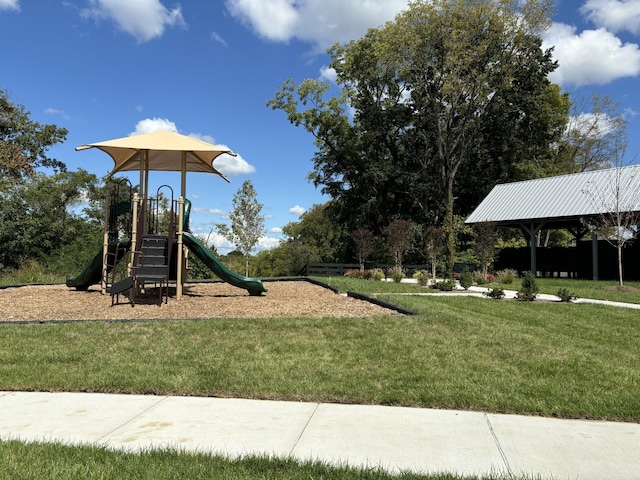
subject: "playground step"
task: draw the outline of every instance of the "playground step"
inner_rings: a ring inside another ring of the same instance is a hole
[[[143,261],[145,266],[147,265],[151,266],[153,265],[157,265],[166,266],[167,264],[167,257],[163,255],[154,255],[146,254],[143,250],[144,257]]]
[[[124,292],[130,289],[133,285],[133,280],[130,276],[124,279],[114,283],[107,288],[108,292],[113,296]]]
[[[163,264],[153,265],[149,265],[145,264],[138,268],[135,275],[139,279],[143,279],[143,277],[155,277],[162,278],[167,276],[167,265]]]

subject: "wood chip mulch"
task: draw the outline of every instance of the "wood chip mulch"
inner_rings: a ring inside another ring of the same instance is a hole
[[[180,302],[175,297],[175,287],[170,288],[170,296],[167,304],[158,305],[158,290],[150,287],[143,295],[139,295],[135,306],[131,306],[126,296],[120,295],[120,303],[112,307],[111,295],[101,295],[98,284],[83,292],[63,285],[28,286],[0,289],[0,322],[48,321],[57,320],[111,320],[166,319],[235,318],[307,317],[365,317],[379,315],[397,315],[397,312],[369,302],[337,294],[326,288],[303,281],[264,282],[268,292],[260,296],[250,296],[247,291],[224,283],[208,283],[186,284]]]

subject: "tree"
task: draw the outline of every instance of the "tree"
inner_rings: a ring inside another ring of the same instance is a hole
[[[488,264],[493,261],[494,253],[497,240],[497,233],[495,223],[489,222],[484,222],[474,225],[475,237],[475,247],[477,255],[481,265],[482,273],[485,279],[487,275]]]
[[[78,206],[83,199],[83,193],[96,184],[98,180],[96,176],[81,169],[76,172],[63,172],[48,176],[42,173],[34,173],[25,178],[0,178],[0,197],[2,204],[0,211],[0,267],[18,268],[24,260],[31,259],[44,260],[66,245],[76,245],[76,250],[84,250],[84,246],[91,243],[86,237],[90,231],[97,232],[97,225],[87,229],[87,221],[76,211],[71,208]]]
[[[425,139],[423,160],[425,168],[435,163],[440,173],[444,197],[444,226],[446,269],[451,271],[455,253],[454,215],[455,183],[460,167],[470,159],[478,147],[477,142],[487,118],[494,118],[490,115],[493,104],[507,99],[518,86],[519,72],[535,73],[540,80],[539,86],[544,86],[544,77],[555,68],[548,51],[541,60],[539,36],[550,23],[550,2],[543,0],[506,0],[499,2],[484,0],[436,0],[432,1],[411,1],[409,9],[401,13],[384,30],[384,59],[395,64],[400,77],[410,93],[409,102],[414,109],[416,135]],[[518,118],[512,114],[504,117],[503,129],[512,127],[507,121],[518,122]],[[508,109],[518,114],[519,105]],[[533,69],[530,64],[531,58],[535,59]]]
[[[340,96],[328,98],[329,85],[317,80],[306,79],[297,86],[289,79],[266,105],[283,110],[292,124],[303,127],[314,136],[317,148],[311,180],[333,199],[338,219],[349,229],[364,227],[378,233],[400,215],[422,225],[442,225],[445,236],[447,270],[451,269],[455,252],[454,214],[468,213],[495,183],[509,179],[530,154],[535,154],[538,163],[554,161],[550,151],[566,127],[567,98],[548,83],[547,75],[557,67],[549,51],[542,52],[540,35],[549,23],[550,2],[546,0],[434,0],[409,2],[409,8],[381,28],[370,30],[362,39],[329,48]],[[461,195],[465,202],[454,203]]]
[[[249,262],[249,256],[259,242],[260,237],[264,235],[264,217],[261,213],[263,205],[257,201],[257,196],[252,182],[247,179],[233,197],[233,209],[229,215],[231,222],[231,229],[225,224],[217,224],[216,226],[219,233],[238,248],[245,257],[245,275],[248,276]]]
[[[384,234],[389,252],[393,259],[395,268],[402,268],[402,262],[404,255],[412,249],[416,234],[416,225],[411,221],[396,219],[384,229]]]
[[[323,204],[317,204],[301,215],[299,222],[291,222],[283,227],[283,233],[287,237],[285,244],[293,258],[298,258],[298,271],[306,262],[334,262],[342,259],[344,252],[344,236],[342,230],[330,213],[331,202]]]
[[[355,246],[356,255],[360,266],[360,270],[364,272],[365,266],[365,262],[369,255],[373,252],[375,243],[375,238],[372,231],[367,229],[359,228],[353,232],[352,239]]]
[[[30,114],[23,106],[13,104],[9,99],[6,91],[0,89],[0,175],[16,179],[34,174],[39,167],[49,167],[58,172],[66,171],[65,164],[46,155],[47,149],[56,144],[64,141],[68,132],[65,128],[61,128],[50,124],[42,125],[29,119]]]
[[[601,213],[596,217],[584,219],[594,233],[599,232],[617,250],[618,272],[618,279],[619,287],[623,287],[623,249],[627,242],[631,241],[637,236],[640,223],[640,178],[630,169],[625,167],[623,162],[627,146],[626,139],[622,138],[614,152],[615,156],[614,162],[616,166],[606,172],[606,181],[597,183],[591,182],[583,191],[595,209]]]
[[[594,94],[588,99],[581,98],[573,102],[570,120],[560,150],[558,154],[568,158],[575,167],[577,172],[613,167],[619,155],[619,149],[621,144],[626,142],[627,130],[627,121],[624,115],[619,112],[620,105],[607,96]]]
[[[431,265],[432,275],[433,280],[436,281],[437,265],[438,259],[443,252],[444,236],[442,229],[434,226],[425,226],[422,231],[422,240],[426,255]]]

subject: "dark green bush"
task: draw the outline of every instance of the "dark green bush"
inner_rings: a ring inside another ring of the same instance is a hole
[[[435,283],[434,288],[439,290],[442,291],[451,291],[455,289],[456,288],[456,284],[454,280],[452,279],[446,279],[442,281],[440,281]]]
[[[474,277],[472,273],[467,269],[465,269],[460,275],[459,282],[461,286],[464,290],[467,290],[473,285],[474,281]]]
[[[490,298],[496,299],[497,300],[501,300],[505,295],[504,288],[503,290],[500,286],[495,288],[490,289],[483,295],[485,295]]]
[[[516,298],[521,301],[534,301],[537,296],[538,290],[537,284],[534,276],[529,270],[523,274],[522,283],[521,289],[516,293]]]
[[[561,298],[559,299],[563,302],[570,302],[576,299],[577,298],[575,294],[571,293],[568,289],[564,288],[560,288],[557,293],[557,296]]]

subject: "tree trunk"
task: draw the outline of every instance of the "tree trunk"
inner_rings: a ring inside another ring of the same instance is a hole
[[[447,196],[445,210],[444,226],[445,248],[445,276],[448,277],[453,270],[454,259],[455,255],[455,240],[454,217],[453,179],[451,176],[447,182]]]
[[[618,266],[619,282],[619,286],[623,288],[623,273],[622,252],[622,245],[619,244],[617,247],[618,255]]]

